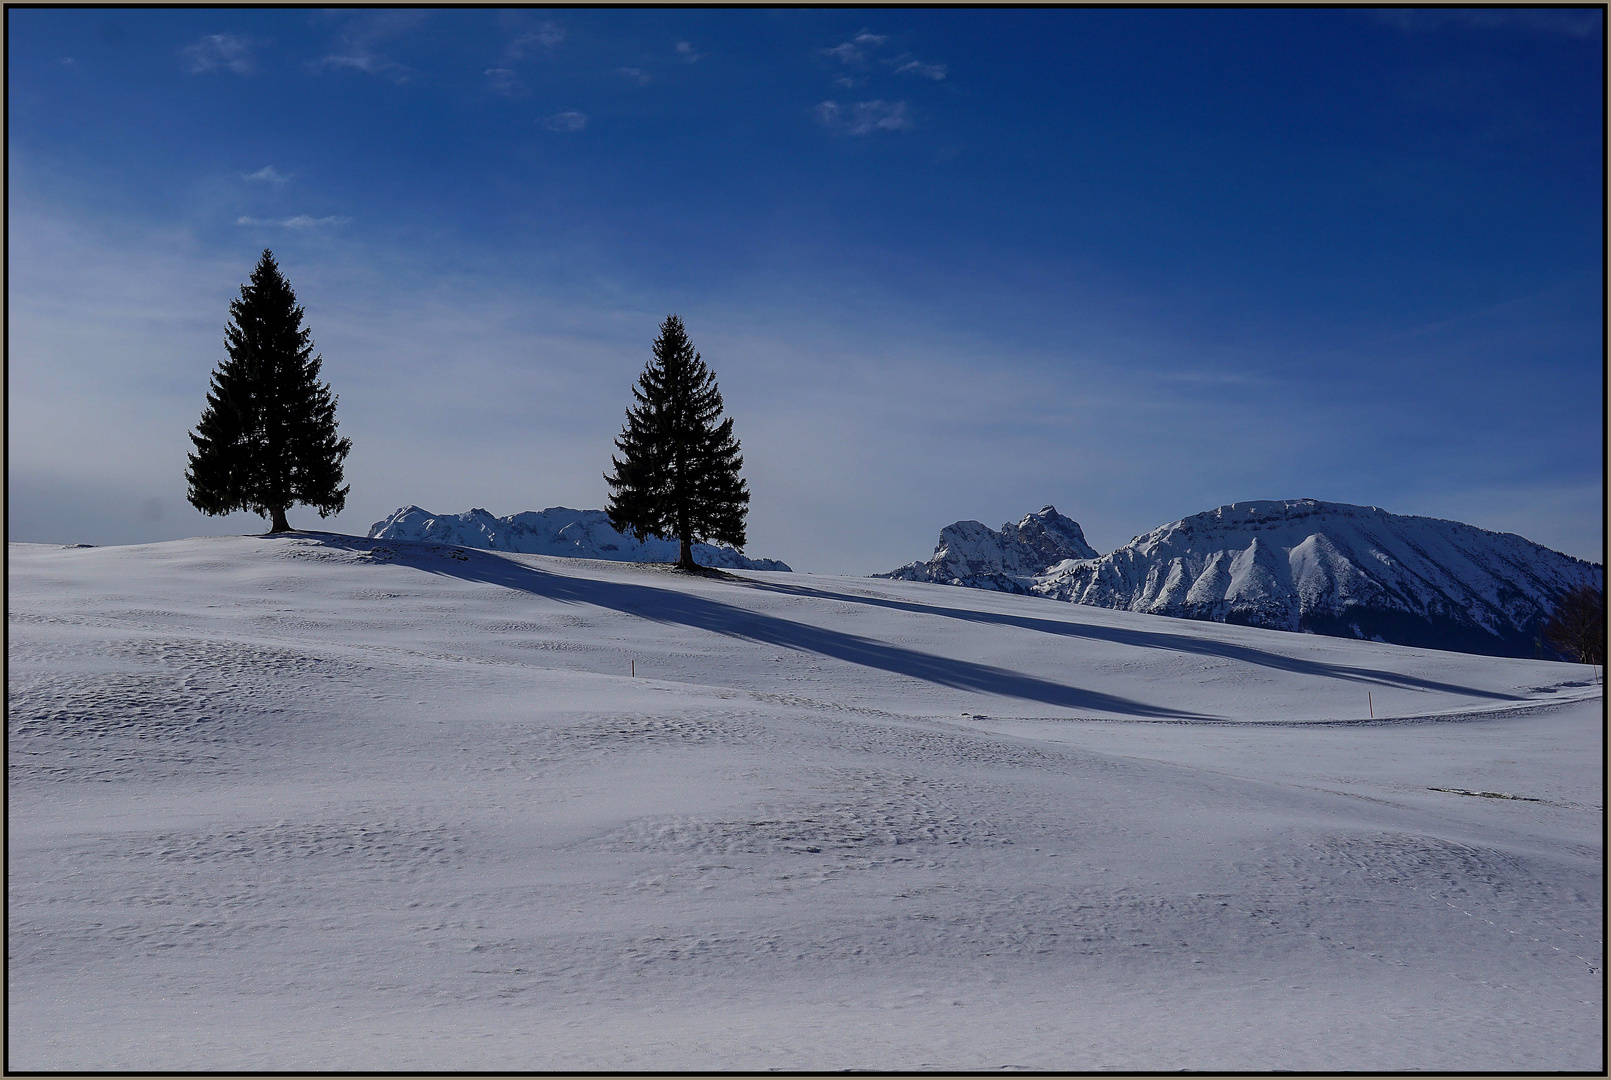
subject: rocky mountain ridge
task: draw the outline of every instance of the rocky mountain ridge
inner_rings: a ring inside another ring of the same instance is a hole
[[[629,562],[675,562],[679,554],[679,542],[651,537],[642,542],[614,530],[604,510],[582,510],[560,507],[496,517],[480,507],[454,515],[439,515],[410,504],[371,526],[368,537],[433,542],[488,550]],[[730,547],[698,543],[692,545],[693,560],[701,566],[729,569],[791,571],[788,565],[778,560],[749,558]]]
[[[1163,525],[1104,556],[1073,555],[1025,574],[996,571],[990,536],[979,536],[963,558],[956,557],[975,522],[958,522],[944,531],[934,558],[881,576],[999,590],[1008,579],[1014,591],[1107,608],[1494,655],[1538,656],[1538,630],[1562,595],[1579,584],[1604,588],[1604,569],[1511,534],[1497,533],[1454,521],[1389,513],[1379,508],[1296,499],[1231,504]],[[1002,566],[1023,567],[1023,546],[1008,542],[1004,531],[998,544]],[[914,567],[938,567],[925,578]]]

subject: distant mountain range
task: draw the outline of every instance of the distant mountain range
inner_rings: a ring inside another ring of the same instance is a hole
[[[1581,584],[1604,588],[1604,566],[1577,559],[1511,534],[1495,533],[1458,522],[1389,513],[1378,508],[1301,499],[1236,503],[1161,526],[1102,557],[1086,544],[1078,525],[1049,506],[997,531],[971,520],[946,526],[932,558],[877,576],[1014,592],[1108,608],[1491,655],[1538,656],[1538,631],[1564,593]]]
[[[443,516],[413,505],[401,508],[371,527],[368,534],[371,538],[434,542],[488,550],[629,562],[675,562],[680,554],[678,541],[653,538],[640,542],[611,528],[606,511],[556,507],[498,518],[481,508]],[[774,559],[749,559],[731,547],[697,543],[692,545],[692,557],[699,565],[716,568],[791,571],[789,565]]]

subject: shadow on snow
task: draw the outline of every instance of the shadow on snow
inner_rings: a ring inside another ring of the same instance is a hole
[[[366,539],[327,533],[300,533],[300,537],[328,546],[359,552],[388,551],[387,560],[430,573],[509,588],[565,603],[592,605],[652,621],[690,627],[733,638],[820,655],[946,687],[1021,699],[1073,710],[1096,711],[1141,717],[1208,720],[1217,718],[1198,713],[1152,706],[1117,696],[1079,688],[980,663],[937,656],[838,631],[803,624],[675,590],[643,584],[605,581],[555,574],[487,552],[444,545]],[[745,579],[733,582],[734,587],[754,586]]]
[[[802,585],[740,579],[751,588],[797,596],[862,604],[981,623],[1010,626],[1028,630],[1142,648],[1156,648],[1228,659],[1297,674],[1401,688],[1461,694],[1503,701],[1523,700],[1523,697],[1368,668],[1349,666],[1278,655],[1246,646],[1163,630],[1142,630],[974,610],[880,597],[829,592]],[[1285,631],[1266,631],[1275,635]]]

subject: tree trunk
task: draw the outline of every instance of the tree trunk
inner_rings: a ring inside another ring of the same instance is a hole
[[[680,570],[691,571],[698,569],[692,557],[690,537],[684,533],[680,538],[680,553],[677,565]]]
[[[279,533],[291,531],[285,515],[286,507],[274,507],[272,510],[272,521],[270,533]]]

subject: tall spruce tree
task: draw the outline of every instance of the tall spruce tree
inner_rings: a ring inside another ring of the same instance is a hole
[[[186,475],[189,501],[204,513],[214,516],[244,509],[271,518],[271,533],[290,531],[285,512],[295,502],[318,508],[321,518],[342,511],[349,488],[343,484],[343,462],[352,447],[349,439],[338,438],[335,414],[336,398],[319,378],[323,358],[312,354],[311,331],[301,326],[304,310],[267,249],[237,299],[231,302],[225,342],[228,356],[213,373],[205,411],[190,438],[195,446]]]
[[[604,477],[612,489],[607,510],[613,528],[634,535],[640,542],[650,535],[680,540],[679,568],[693,571],[692,542],[714,541],[742,549],[745,543],[745,521],[750,495],[740,472],[742,461],[731,418],[723,418],[724,405],[714,377],[692,345],[678,316],[667,316],[654,343],[652,357],[632,391],[635,404],[627,409],[625,426],[615,442],[621,457],[611,456],[615,472]]]

